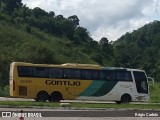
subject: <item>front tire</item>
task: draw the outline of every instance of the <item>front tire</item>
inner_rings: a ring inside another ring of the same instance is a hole
[[[121,103],[127,103],[131,102],[131,96],[129,94],[126,94],[122,95],[121,99]]]
[[[115,101],[117,104],[121,104],[121,101]]]

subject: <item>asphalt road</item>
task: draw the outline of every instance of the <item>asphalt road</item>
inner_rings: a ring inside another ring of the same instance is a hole
[[[10,108],[0,107],[0,120],[20,120],[18,115],[22,114],[21,113],[21,110],[23,110],[23,115],[29,115],[30,117],[31,118],[25,117],[24,116],[23,120],[159,120],[160,118],[160,110],[138,110],[120,109],[78,109],[60,108],[53,109],[49,108],[45,109],[37,108]],[[35,101],[32,99],[14,98],[10,98],[0,97],[0,101]],[[4,116],[9,114],[13,115],[12,116],[12,118]],[[31,114],[36,116],[37,114],[37,117],[32,117]],[[68,101],[62,101],[65,102],[70,102]],[[107,102],[110,103],[114,103],[112,102]],[[2,111],[3,113],[3,118],[2,115]],[[75,102],[77,101],[73,101],[71,102]]]
[[[129,110],[125,109],[113,110],[108,109],[104,110],[83,109],[80,110],[66,109],[59,108],[55,109],[45,109],[27,108],[0,108],[0,120],[20,120],[19,117],[21,116],[21,112],[25,117],[22,118],[25,120],[159,120],[160,118],[160,111],[154,110]],[[20,111],[23,110],[23,113]],[[30,118],[27,117],[29,116]],[[13,117],[10,117],[11,116]]]

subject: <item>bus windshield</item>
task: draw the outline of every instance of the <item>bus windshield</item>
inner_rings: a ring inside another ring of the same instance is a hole
[[[148,94],[148,85],[147,78],[144,72],[134,71],[133,74],[134,72],[135,83],[136,81],[137,92],[140,93],[144,93]]]

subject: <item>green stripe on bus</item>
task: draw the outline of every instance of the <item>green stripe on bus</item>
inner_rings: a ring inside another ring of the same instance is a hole
[[[99,89],[104,85],[105,81],[101,81],[95,80],[88,86],[90,87],[86,87],[88,88],[84,90],[80,95],[81,96],[90,96],[95,93],[96,93],[98,89]]]
[[[109,93],[114,87],[118,82],[116,81],[106,81],[94,80],[88,88],[79,95],[82,96],[97,96],[95,97],[103,96]]]

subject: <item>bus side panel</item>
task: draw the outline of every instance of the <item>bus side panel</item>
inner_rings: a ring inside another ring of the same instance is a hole
[[[80,96],[78,95],[83,92],[91,83],[93,81],[89,80],[90,81],[84,80],[67,80],[63,79],[59,80],[53,79],[48,79],[48,80],[45,78],[20,78],[19,81],[18,86],[23,88],[26,87],[27,89],[27,94],[22,95],[18,95],[16,96],[27,98],[36,98],[38,92],[41,91],[45,91],[49,94],[47,95],[51,95],[51,93],[57,91],[61,93],[63,98],[66,99],[74,99]],[[77,82],[79,83],[75,84],[73,84]],[[20,93],[20,90],[16,90],[19,91]]]
[[[116,93],[115,88],[117,85],[117,81],[98,80],[94,80],[91,85],[86,88],[88,89],[86,89],[78,96],[81,96],[76,99],[89,100],[98,100],[102,101],[107,100],[114,100],[116,99],[116,95],[115,95]]]
[[[127,82],[119,81],[115,89],[116,89],[116,101],[121,101],[121,98],[123,94],[129,94],[131,97],[131,99],[134,93],[134,87],[133,82]]]

